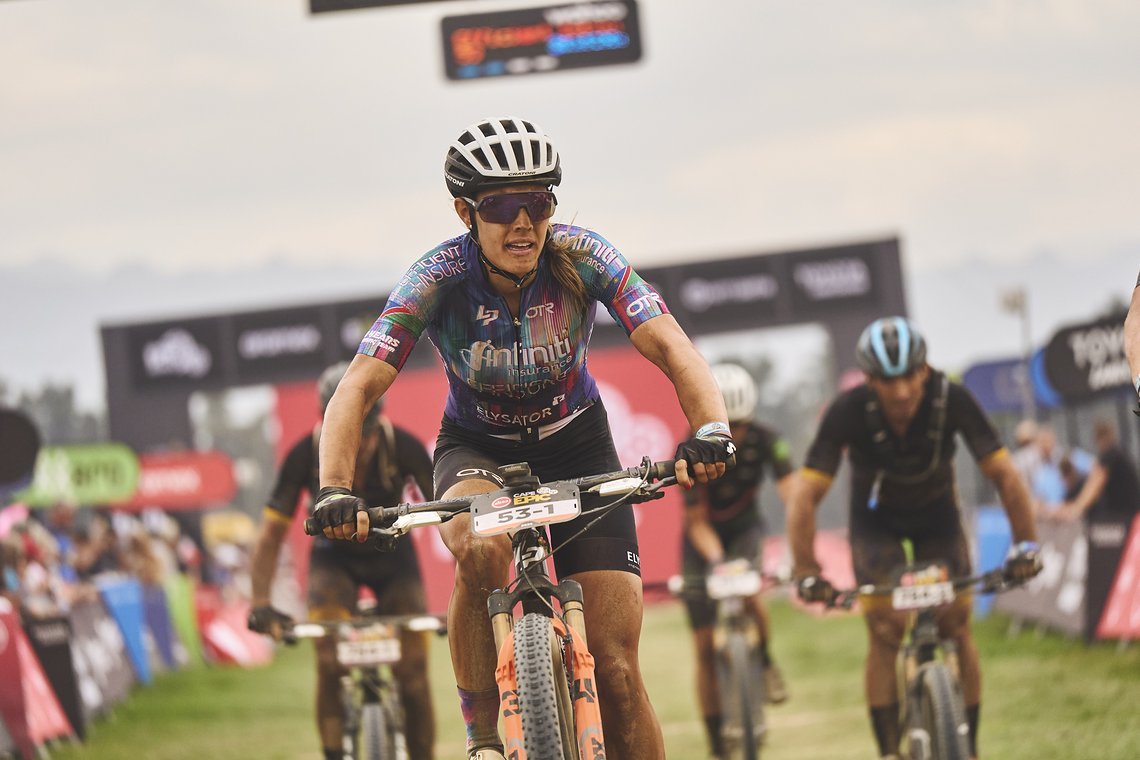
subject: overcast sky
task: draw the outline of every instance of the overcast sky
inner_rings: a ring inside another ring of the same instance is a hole
[[[243,271],[270,261],[375,267],[377,290],[385,290],[412,258],[459,230],[440,174],[445,147],[469,123],[487,115],[516,114],[538,121],[557,141],[565,172],[558,218],[596,228],[641,266],[893,235],[902,237],[906,271],[916,275],[979,259],[1009,268],[1045,252],[1062,261],[1100,260],[1140,250],[1136,185],[1140,172],[1140,4],[1132,0],[837,0],[833,2],[640,0],[645,56],[638,64],[462,83],[444,79],[439,24],[444,15],[535,6],[541,2],[461,0],[310,16],[304,0],[6,0],[0,5],[0,273],[50,258],[97,278],[129,265],[174,272]],[[6,317],[0,325],[0,347],[30,329]],[[119,316],[112,304],[86,320]]]

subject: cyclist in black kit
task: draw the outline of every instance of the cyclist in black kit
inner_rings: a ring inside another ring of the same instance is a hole
[[[781,500],[787,504],[794,478],[788,445],[775,431],[752,421],[758,395],[753,379],[743,366],[724,362],[710,367],[723,396],[734,441],[737,445],[736,466],[722,478],[684,492],[685,516],[682,544],[683,577],[703,580],[711,570],[724,561],[747,559],[760,569],[764,525],[757,498],[766,468],[770,468]],[[718,604],[703,593],[704,586],[698,583],[684,598],[689,624],[694,636],[697,659],[697,692],[713,758],[725,753],[722,734],[723,716],[718,694],[714,634]],[[759,651],[764,664],[765,696],[772,703],[784,702],[788,696],[782,675],[769,653],[769,617],[759,594],[748,601],[760,635]]]
[[[401,541],[391,553],[378,553],[373,547],[316,537],[311,555],[308,582],[309,619],[320,622],[349,619],[355,610],[359,587],[366,586],[377,596],[376,614],[413,614],[425,612],[425,599],[413,542]],[[321,424],[298,441],[286,456],[267,505],[251,563],[252,607],[248,627],[279,638],[282,623],[290,619],[270,605],[270,591],[281,545],[291,523],[302,490],[314,501],[318,488],[317,450]],[[422,443],[410,433],[391,424],[377,403],[364,420],[356,469],[356,491],[371,503],[397,503],[409,479],[426,495],[432,494],[431,461]],[[427,674],[427,644],[424,633],[404,631],[401,642],[401,661],[393,665],[405,714],[407,744],[411,760],[429,760],[433,757],[434,721]],[[335,639],[330,636],[314,640],[317,656],[318,683],[316,706],[318,730],[326,759],[342,758],[342,713]],[[349,363],[343,362],[325,369],[317,383],[322,415]]]
[[[826,411],[808,454],[788,509],[788,530],[801,597],[806,601],[824,601],[831,596],[832,587],[822,576],[813,549],[816,508],[830,487],[845,448],[852,468],[849,537],[857,584],[888,584],[892,570],[905,562],[902,539],[911,539],[915,561],[938,560],[948,563],[952,575],[967,575],[972,569],[956,496],[953,466],[956,434],[961,434],[982,472],[995,484],[1011,525],[1014,542],[1005,564],[1010,578],[1030,578],[1041,569],[1028,489],[989,421],[969,392],[927,364],[925,339],[902,317],[890,317],[875,321],[862,332],[855,355],[867,382],[839,395]],[[873,599],[862,606],[870,636],[865,681],[872,725],[881,758],[895,758],[899,750],[899,703],[896,679],[896,662],[906,617]],[[957,642],[972,754],[976,758],[981,669],[969,626],[970,600],[965,594],[938,616],[941,633]]]
[[[1134,412],[1140,416],[1140,275],[1138,275],[1137,283],[1132,294],[1130,305],[1124,324],[1124,336],[1125,350],[1137,395],[1137,406]]]

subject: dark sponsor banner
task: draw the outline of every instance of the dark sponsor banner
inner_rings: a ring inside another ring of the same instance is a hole
[[[1025,586],[998,595],[994,604],[996,609],[1017,619],[1035,621],[1072,636],[1085,635],[1088,544],[1084,528],[1079,522],[1067,523],[1042,523],[1038,524],[1038,535],[1043,561],[1043,570],[1034,580]]]
[[[1096,638],[1102,639],[1140,640],[1140,515],[1132,523],[1126,549],[1119,561],[1114,580],[1096,631]]]
[[[1124,355],[1123,324],[1124,315],[1120,314],[1090,322],[1063,328],[1053,335],[1044,349],[1044,368],[1049,382],[1066,401],[1080,401],[1100,393],[1129,387],[1131,382],[1129,366]]]
[[[401,5],[415,4],[429,2],[436,2],[440,0],[310,0],[310,12],[314,14],[329,12]]]
[[[88,723],[95,717],[106,715],[114,705],[126,699],[134,679],[122,635],[118,627],[98,601],[84,600],[74,603],[69,613],[72,630],[71,649],[85,717]]]
[[[236,368],[239,374],[253,376],[263,373],[276,374],[282,371],[310,371],[317,375],[326,364],[325,334],[320,308],[306,307],[235,315],[232,320],[232,349],[236,359]]]
[[[85,738],[85,719],[70,645],[71,629],[68,619],[63,617],[29,618],[23,622],[28,639],[55,694],[71,726],[80,739]]]
[[[805,315],[837,311],[876,304],[879,298],[875,260],[872,252],[855,248],[807,252],[788,259],[788,274],[792,305],[796,314]]]
[[[34,468],[41,441],[40,436],[34,424],[25,413],[12,409],[0,409],[0,450],[3,454],[0,458],[0,497],[26,486]]]
[[[151,389],[210,384],[222,376],[222,356],[221,321],[215,318],[208,318],[143,325],[132,329],[128,337],[128,345],[131,357],[131,375],[136,389]]]
[[[236,492],[237,487],[232,460],[225,454],[215,451],[140,454],[137,487],[129,500],[115,505],[118,509],[137,510],[154,507],[170,510],[205,509],[220,503],[228,503]]]
[[[786,285],[775,265],[775,259],[768,257],[721,260],[681,267],[671,282],[675,289],[666,288],[662,294],[670,308],[686,326],[692,325],[702,332],[735,328],[775,319],[782,303],[786,301]]]
[[[441,24],[445,69],[448,78],[459,81],[490,77],[540,73],[587,67],[635,62],[641,58],[642,49],[637,6],[635,0],[599,0],[535,8],[445,17]]]
[[[1085,637],[1090,640],[1095,633],[1106,607],[1122,557],[1131,525],[1131,519],[1105,519],[1088,520],[1088,570],[1087,599],[1085,611]]]
[[[337,354],[342,360],[351,360],[355,355],[363,338],[383,310],[387,300],[385,296],[374,299],[367,299],[336,304],[334,308]]]

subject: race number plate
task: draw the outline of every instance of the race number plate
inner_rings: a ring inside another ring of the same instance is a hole
[[[953,602],[955,595],[953,585],[949,582],[937,582],[933,583],[924,583],[908,586],[895,587],[892,592],[892,607],[896,610],[911,610],[942,606]]]
[[[401,659],[401,644],[399,638],[390,626],[377,625],[365,628],[353,629],[346,633],[346,638],[337,642],[337,659],[340,664],[351,667],[355,666],[360,667],[394,663]]]
[[[472,502],[472,531],[478,535],[491,536],[545,524],[564,522],[576,518],[581,512],[578,487],[570,483],[560,482],[533,489],[519,489],[508,495],[504,495],[500,492],[476,497]]]
[[[759,593],[762,587],[762,576],[745,561],[730,563],[721,567],[707,578],[706,585],[708,595],[711,599],[719,600],[737,597],[749,597]]]

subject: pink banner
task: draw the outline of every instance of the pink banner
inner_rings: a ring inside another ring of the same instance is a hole
[[[35,747],[51,739],[72,736],[72,729],[23,631],[16,613],[6,599],[0,598],[0,684],[0,714],[10,734],[26,760],[31,760],[37,756]]]
[[[117,505],[119,509],[136,510],[153,507],[169,510],[183,510],[202,509],[230,502],[237,490],[231,459],[223,453],[214,451],[187,451],[144,454],[139,457],[140,468],[137,489],[130,501]]]

